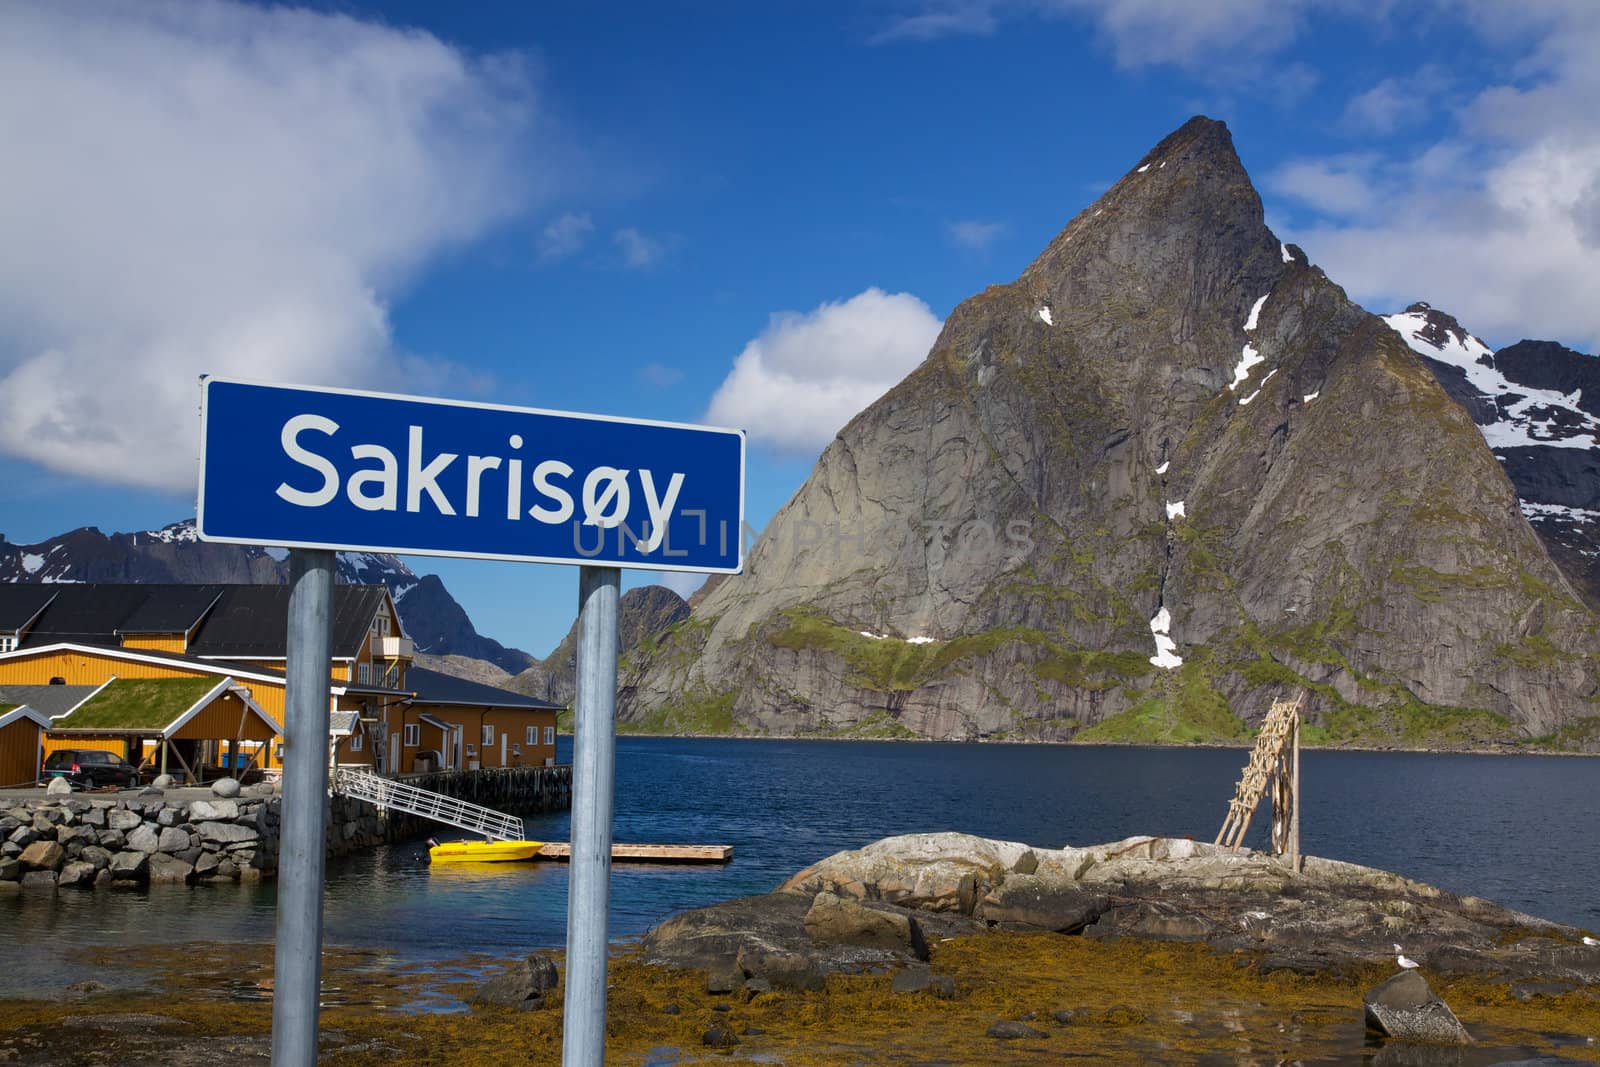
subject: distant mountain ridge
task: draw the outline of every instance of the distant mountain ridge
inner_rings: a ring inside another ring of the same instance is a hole
[[[680,596],[664,586],[652,585],[631,589],[621,595],[619,604],[618,637],[619,656],[626,657],[668,628],[688,618],[691,606]],[[549,702],[571,705],[575,694],[577,621],[551,655],[504,682],[500,686]]]
[[[35,544],[16,544],[0,540],[0,582],[215,583],[280,583],[288,581],[288,551],[276,548],[206,543],[196,539],[194,520],[183,520],[154,531],[105,534],[95,527],[82,527]],[[350,584],[381,584],[389,587],[406,630],[420,651],[439,657],[456,656],[485,661],[512,675],[539,663],[538,658],[482,635],[436,574],[419,577],[395,554],[338,553],[336,580]]]
[[[1401,312],[1383,317],[1422,359],[1449,395],[1468,411],[1516,489],[1522,511],[1555,560],[1592,607],[1600,607],[1600,401],[1600,358],[1580,353],[1553,342],[1524,340],[1494,352],[1450,315],[1421,301]]]

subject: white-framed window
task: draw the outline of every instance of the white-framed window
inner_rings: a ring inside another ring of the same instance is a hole
[[[403,745],[406,747],[417,747],[420,742],[420,724],[412,723],[407,723],[404,727]]]
[[[481,742],[485,747],[493,746],[495,739],[494,728],[492,724],[483,724]]]
[[[526,743],[531,746],[538,743],[538,739],[539,727],[531,725],[526,727]]]
[[[363,685],[371,685],[371,665],[366,662],[360,662],[357,667],[357,683]]]
[[[546,726],[544,729],[544,744],[552,746],[556,744],[556,730],[554,726]]]
[[[16,637],[12,635],[4,635],[0,637],[0,653],[7,653],[15,650],[17,641]]]
[[[363,737],[360,731],[351,733],[349,743],[349,751],[354,752],[358,752],[362,750],[363,744]]]

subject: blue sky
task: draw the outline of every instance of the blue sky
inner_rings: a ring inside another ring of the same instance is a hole
[[[1266,202],[1269,223],[1373,311],[1427,299],[1497,346],[1531,335],[1600,348],[1600,117],[1600,4],[1458,0],[1370,5],[1347,0],[1049,0],[838,5],[324,3],[130,2],[17,5],[0,27],[0,133],[11,150],[0,183],[0,449],[9,472],[0,494],[0,533],[24,543],[87,524],[109,531],[151,528],[193,514],[194,378],[204,372],[744,427],[751,434],[748,516],[758,528],[789,498],[836,429],[919,362],[952,306],[988,285],[1012,280],[1051,237],[1163,136],[1196,112],[1225,120]],[[570,625],[578,578],[566,568],[416,558],[416,570],[439,572],[485,634],[545,655]]]

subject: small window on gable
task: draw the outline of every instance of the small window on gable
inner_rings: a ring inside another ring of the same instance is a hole
[[[362,750],[363,746],[363,735],[358,731],[350,734],[349,749],[352,752],[358,752]]]

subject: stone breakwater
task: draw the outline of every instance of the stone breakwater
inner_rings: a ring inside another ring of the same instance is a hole
[[[230,796],[170,800],[164,794],[146,791],[119,796],[46,796],[0,807],[0,892],[19,887],[127,887],[218,880],[253,882],[276,873],[281,801],[268,786],[256,786]],[[372,806],[335,795],[328,806],[326,838],[330,858],[385,841],[384,819]]]
[[[20,887],[127,886],[221,880],[252,882],[277,873],[281,799],[268,784],[241,788],[225,779],[210,796],[194,797],[191,789],[172,795],[151,789],[114,795],[48,794],[17,800],[0,799],[0,893]],[[445,772],[407,778],[408,782],[449,796],[512,812],[555,810],[570,805],[571,767],[564,766]],[[330,858],[439,830],[437,823],[336,794],[329,797],[325,825],[326,854]]]

